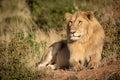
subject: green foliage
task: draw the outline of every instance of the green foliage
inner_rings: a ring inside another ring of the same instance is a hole
[[[65,27],[63,23],[65,23],[64,18],[64,14],[67,12],[71,12],[72,14],[75,10],[79,9],[79,7],[83,8],[87,8],[81,5],[81,1],[78,1],[76,0],[77,2],[72,1],[68,0],[59,0],[61,1],[53,0],[27,0],[30,7],[30,8],[32,15],[33,20],[34,20],[39,27],[39,28],[44,30],[46,31],[52,28],[58,30],[63,29],[63,27]]]

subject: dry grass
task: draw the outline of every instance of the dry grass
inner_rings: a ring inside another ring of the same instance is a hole
[[[66,31],[65,30],[63,31],[55,31],[54,29],[50,29],[47,33],[43,31],[38,29],[38,30],[35,31],[35,41],[40,42],[38,41],[43,41],[47,42],[47,46],[49,46],[53,43],[63,39],[65,39]]]
[[[0,40],[2,41],[6,40],[4,41],[10,41],[10,38],[18,32],[22,31],[22,32],[26,33],[24,34],[26,35],[32,31],[32,27],[34,24],[34,23],[31,18],[29,9],[28,8],[26,5],[25,0],[19,1],[21,0],[2,0],[0,4],[1,4],[0,15]]]

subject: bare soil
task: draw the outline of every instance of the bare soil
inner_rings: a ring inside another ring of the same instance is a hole
[[[117,61],[113,62],[111,64],[107,64],[99,68],[95,69],[85,69],[78,72],[76,72],[68,70],[58,69],[60,70],[49,70],[49,73],[42,77],[43,78],[38,78],[38,80],[120,80],[120,61]]]

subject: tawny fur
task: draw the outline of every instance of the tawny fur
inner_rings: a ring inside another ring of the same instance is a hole
[[[55,43],[50,46],[43,56],[41,62],[38,66],[38,68],[43,67],[51,67],[53,69],[65,67],[70,67],[75,70],[81,70],[85,64],[85,63],[89,63],[88,64],[87,66],[91,68],[97,68],[99,66],[101,58],[102,50],[104,42],[104,38],[105,36],[104,31],[102,27],[99,23],[94,16],[94,14],[90,11],[79,11],[81,10],[77,11],[73,14],[69,13],[66,13],[65,18],[66,18],[67,30],[67,40],[63,40]]]

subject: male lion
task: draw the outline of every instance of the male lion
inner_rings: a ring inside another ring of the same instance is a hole
[[[98,67],[100,63],[102,50],[104,42],[104,38],[105,36],[104,31],[102,27],[99,23],[94,16],[93,12],[89,11],[84,11],[78,10],[80,11],[76,11],[74,14],[68,13],[66,13],[65,18],[66,18],[67,28],[67,40],[63,40],[55,43],[50,46],[46,51],[43,56],[41,60],[41,62],[38,66],[38,68],[43,67],[51,67],[53,69],[67,67],[71,66],[70,67],[74,70],[81,70],[85,64],[86,62],[87,64],[87,66],[91,68],[96,68]]]

